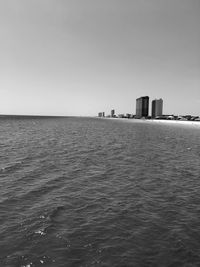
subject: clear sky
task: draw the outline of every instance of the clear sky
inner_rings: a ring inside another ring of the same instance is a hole
[[[0,0],[0,113],[5,114],[77,115],[95,115],[101,111],[109,112],[114,107],[117,113],[135,113],[135,99],[141,96],[148,95],[151,100],[155,98],[164,98],[164,114],[187,114],[200,115],[200,0],[195,0]]]

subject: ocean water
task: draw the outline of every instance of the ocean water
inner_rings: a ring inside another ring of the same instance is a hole
[[[98,266],[109,267],[117,266],[121,267],[140,266],[200,266],[200,129],[192,127],[149,123],[131,123],[127,120],[122,121],[105,119],[85,118],[1,118],[0,123],[0,267],[27,267],[42,266],[55,267]]]

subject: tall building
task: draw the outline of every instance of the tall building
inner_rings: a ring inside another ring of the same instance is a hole
[[[111,110],[111,117],[115,117],[115,110],[113,110],[115,109]]]
[[[152,118],[156,118],[158,116],[162,116],[163,114],[163,100],[161,99],[156,99],[152,101]]]
[[[136,101],[136,118],[148,117],[149,107],[149,98],[148,96],[144,96],[144,97],[137,98]]]

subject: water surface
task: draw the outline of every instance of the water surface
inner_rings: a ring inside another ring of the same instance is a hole
[[[200,129],[182,126],[122,122],[117,120],[85,118],[34,118],[26,119],[22,118],[8,119],[0,119],[0,267],[43,266],[54,267],[95,266],[200,266],[200,173],[199,169],[200,155]]]

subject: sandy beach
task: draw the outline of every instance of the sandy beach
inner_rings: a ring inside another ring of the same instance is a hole
[[[200,122],[198,121],[190,121],[172,120],[155,120],[151,119],[147,120],[143,119],[134,119],[116,118],[106,118],[108,119],[122,121],[132,123],[142,123],[157,124],[161,124],[178,126],[182,126],[191,127],[200,128]]]
[[[145,120],[150,123],[152,122],[153,123],[163,124],[174,125],[181,126],[179,125],[188,126],[192,126],[199,127],[200,129],[200,122],[198,121],[189,121],[173,120]]]

